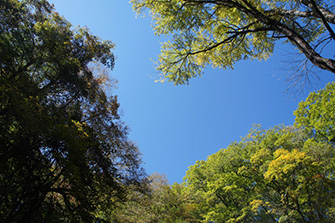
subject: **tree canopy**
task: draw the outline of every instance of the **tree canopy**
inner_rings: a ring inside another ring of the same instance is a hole
[[[314,66],[335,73],[335,61],[332,55],[326,54],[324,49],[335,40],[335,34],[332,27],[335,22],[335,15],[333,11],[333,6],[329,1],[301,0],[296,1],[286,0],[278,0],[272,1],[262,0],[132,0],[134,10],[140,13],[148,9],[154,21],[153,27],[157,35],[168,35],[171,39],[163,44],[157,67],[157,70],[161,72],[162,80],[167,80],[177,84],[187,84],[190,78],[201,75],[205,66],[210,64],[214,67],[224,68],[233,68],[236,62],[245,59],[254,59],[265,60],[273,53],[275,44],[279,40],[283,39],[285,43],[290,43]],[[303,74],[307,74],[311,68],[304,63],[298,70]]]
[[[310,133],[317,139],[329,142],[335,145],[335,84],[328,84],[325,88],[320,90],[317,92],[313,92],[308,96],[306,100],[301,102],[298,107],[298,108],[294,113],[296,117],[296,125],[300,127],[304,127],[310,130]]]
[[[106,87],[113,88],[113,80],[109,78],[109,72],[114,68],[113,42],[101,40],[86,28],[72,28],[71,24],[58,14],[46,0],[1,0],[0,6],[0,219],[4,222],[269,222],[335,222],[335,118],[335,83],[330,83],[323,89],[312,93],[294,112],[296,118],[293,126],[278,126],[265,130],[258,126],[252,129],[247,136],[188,168],[183,183],[170,185],[164,176],[155,173],[147,177],[141,166],[142,162],[138,148],[128,137],[128,127],[120,120],[118,96],[111,91],[105,91]],[[335,21],[333,10],[328,2],[309,0],[290,1],[206,0],[131,0],[138,11],[149,8],[156,22],[154,26],[158,34],[172,34],[174,39],[164,45],[158,68],[168,80],[181,84],[187,83],[190,78],[200,74],[207,64],[224,68],[231,67],[239,60],[250,58],[265,59],[273,52],[275,41],[283,38],[298,48],[313,65],[334,73],[334,60],[321,55],[322,50],[335,40],[332,25]]]
[[[258,127],[250,131],[248,135],[239,142],[232,143],[227,147],[208,157],[206,161],[198,161],[187,171],[185,179],[186,184],[184,193],[198,196],[193,215],[197,214],[203,222],[333,222],[335,215],[335,190],[334,167],[335,163],[334,156],[335,149],[333,139],[334,119],[328,117],[328,113],[332,118],[335,107],[334,100],[334,83],[328,84],[325,89],[318,92],[313,92],[306,101],[301,102],[295,114],[297,115],[295,126],[278,126],[265,131]]]
[[[116,95],[107,94],[104,90],[104,86],[108,85],[108,71],[114,67],[115,57],[111,51],[115,45],[109,41],[104,41],[93,35],[85,28],[73,29],[70,23],[60,16],[47,1],[33,0],[22,1],[16,0],[5,0],[0,2],[0,174],[0,219],[5,222],[90,222],[94,219],[104,219],[106,215],[101,213],[111,209],[116,203],[125,198],[126,188],[130,185],[135,188],[145,181],[145,174],[141,167],[141,160],[137,146],[127,138],[128,130],[121,120],[118,112],[119,104]]]
[[[197,220],[192,214],[192,198],[183,192],[184,186],[181,184],[174,183],[173,185],[169,185],[166,176],[155,173],[149,176],[150,183],[148,184],[147,193],[139,193],[136,191],[131,191],[128,195],[128,199],[115,211],[113,220],[116,222],[143,223],[156,222],[168,223],[175,222],[192,222]]]
[[[135,192],[129,193],[129,199],[116,210],[114,221],[119,222],[224,222],[291,222],[335,222],[335,185],[334,172],[335,168],[334,123],[333,114],[335,110],[334,98],[335,88],[335,83],[330,83],[322,90],[312,93],[306,100],[301,102],[295,112],[296,120],[293,126],[276,126],[267,130],[257,126],[250,130],[248,135],[242,138],[240,142],[233,142],[227,147],[211,155],[205,160],[198,161],[188,169],[183,183],[170,185],[164,177],[156,174],[152,175],[147,194]]]
[[[238,143],[232,143],[229,147],[209,156],[206,161],[200,161],[190,167],[186,175],[187,189],[191,193],[197,193],[201,198],[197,205],[202,206],[200,214],[204,222],[314,222],[334,222],[334,180],[333,176],[334,164],[334,148],[327,143],[319,142],[314,139],[308,138],[304,131],[289,127],[282,126],[267,130],[252,130],[248,136]]]

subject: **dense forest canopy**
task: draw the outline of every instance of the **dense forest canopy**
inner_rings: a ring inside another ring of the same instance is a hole
[[[250,130],[248,135],[189,167],[182,184],[169,184],[166,176],[159,174],[145,175],[138,147],[128,137],[128,129],[120,117],[118,97],[112,92],[113,80],[108,76],[115,64],[114,43],[100,39],[85,28],[74,28],[45,0],[1,0],[0,8],[0,222],[9,222],[179,222],[335,222],[335,82],[329,84],[323,89],[313,92],[300,104],[294,113],[296,122],[291,126],[280,125],[267,129],[256,126]],[[326,1],[304,0],[295,1],[199,0],[132,0],[134,8],[139,12],[148,8],[155,21],[154,28],[158,34],[172,35],[172,40],[164,44],[158,68],[168,80],[178,84],[187,83],[190,78],[200,74],[207,64],[224,68],[231,67],[239,60],[250,58],[265,59],[273,53],[274,45],[278,39],[284,39],[298,49],[312,65],[334,73],[334,58],[323,55],[323,49],[329,48],[335,39],[333,28],[335,18],[332,5]],[[309,67],[300,71],[307,75]]]

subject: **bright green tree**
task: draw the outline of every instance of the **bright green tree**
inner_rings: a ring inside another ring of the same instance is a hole
[[[296,125],[300,127],[304,127],[308,129],[314,137],[320,140],[325,140],[333,144],[335,148],[335,82],[328,84],[325,88],[316,92],[312,92],[305,101],[302,101],[299,105],[298,109],[294,113],[296,117]]]
[[[335,34],[331,26],[335,23],[335,16],[332,5],[329,1],[301,0],[296,1],[288,0],[277,0],[273,1],[263,0],[131,0],[135,11],[139,13],[149,9],[154,21],[153,27],[157,35],[165,34],[171,37],[162,47],[157,68],[162,74],[162,81],[166,79],[177,84],[183,84],[188,83],[189,79],[201,74],[205,66],[210,64],[214,67],[225,68],[232,68],[237,61],[248,59],[254,59],[265,60],[273,53],[275,42],[281,39],[297,48],[302,55],[316,67],[335,73],[335,60],[322,52],[327,45],[335,40]],[[306,66],[302,66],[299,72],[310,71]]]
[[[127,128],[122,122],[118,113],[119,104],[115,95],[107,95],[103,88],[108,84],[107,75],[103,72],[98,72],[100,67],[105,67],[102,71],[112,69],[114,65],[113,44],[108,41],[102,41],[84,28],[72,29],[70,23],[56,13],[46,0],[1,0],[0,5],[0,152],[0,222],[91,222],[98,217],[106,219],[106,214],[102,215],[101,211],[112,210],[114,205],[125,197],[127,185],[140,184],[145,175],[141,167],[141,161],[137,147],[127,137]]]
[[[184,190],[189,194],[193,194],[197,196],[195,211],[202,222],[333,222],[335,218],[335,180],[334,175],[335,165],[334,134],[334,114],[335,109],[334,96],[334,83],[329,83],[324,90],[311,93],[307,99],[299,104],[299,108],[295,111],[296,123],[291,127],[280,126],[265,130],[257,128],[252,130],[241,142],[231,144],[226,148],[208,157],[207,161],[197,161],[195,165],[191,166],[187,172],[185,179],[186,186]]]
[[[197,194],[200,198],[196,208],[202,222],[326,222],[333,222],[335,215],[334,167],[335,161],[333,148],[327,143],[317,141],[309,137],[305,130],[281,126],[266,131],[258,129],[252,130],[248,136],[238,143],[233,143],[226,148],[208,157],[207,161],[199,161],[188,169],[185,179],[188,193]]]

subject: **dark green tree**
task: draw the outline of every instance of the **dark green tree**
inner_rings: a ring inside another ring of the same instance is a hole
[[[98,72],[97,65],[111,70],[114,65],[113,44],[108,41],[102,41],[84,28],[72,29],[71,24],[59,15],[46,0],[1,0],[0,5],[0,208],[0,218],[2,222],[91,222],[96,218],[107,219],[105,210],[112,210],[114,204],[125,197],[126,188],[130,185],[140,185],[145,178],[145,174],[141,167],[141,161],[138,149],[127,137],[127,128],[120,119],[118,112],[119,104],[115,95],[108,95],[104,90],[104,86],[108,84],[107,76],[102,72]]]

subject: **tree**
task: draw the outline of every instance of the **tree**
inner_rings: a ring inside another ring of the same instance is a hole
[[[266,131],[259,129],[252,130],[248,136],[238,143],[233,143],[226,148],[208,157],[207,161],[199,161],[188,169],[185,179],[186,183],[186,190],[190,193],[197,194],[200,198],[196,209],[201,217],[202,222],[333,222],[335,217],[334,164],[334,149],[327,143],[317,141],[309,136],[305,130],[281,126]]]
[[[327,84],[326,88],[316,92],[312,92],[305,101],[300,102],[298,108],[294,113],[296,117],[296,125],[299,127],[303,127],[308,129],[314,137],[320,140],[327,141],[331,143],[335,148],[335,86],[335,82]]]
[[[329,1],[302,0],[294,1],[279,0],[271,1],[248,0],[132,0],[134,10],[140,13],[149,8],[154,21],[154,29],[157,35],[170,35],[171,39],[163,45],[157,68],[163,76],[162,81],[166,79],[177,84],[183,84],[188,83],[189,79],[201,74],[205,66],[210,64],[214,67],[225,68],[232,68],[237,61],[248,59],[266,60],[273,52],[276,41],[283,39],[298,49],[313,66],[335,73],[335,59],[323,52],[324,48],[335,39],[335,34],[331,26],[335,23],[335,16],[332,5]],[[310,68],[303,65],[300,72],[308,72]]]
[[[94,219],[107,217],[100,215],[101,210],[112,210],[114,205],[125,197],[126,188],[132,185],[140,185],[145,179],[145,174],[141,167],[141,161],[138,149],[127,137],[127,128],[122,122],[118,113],[119,104],[116,95],[109,95],[103,90],[108,83],[106,74],[97,72],[97,66],[106,67],[102,70],[112,69],[114,65],[113,44],[109,41],[103,41],[93,35],[86,29],[80,28],[73,30],[70,23],[60,16],[46,0],[5,0],[0,2],[0,173],[0,219],[4,222],[90,222]]]
[[[279,126],[266,130],[258,128],[253,129],[239,142],[232,143],[227,147],[208,157],[206,161],[198,161],[186,172],[184,193],[193,195],[196,199],[193,215],[203,222],[333,222],[335,218],[335,186],[334,169],[335,165],[334,152],[334,114],[335,110],[334,97],[334,83],[329,83],[326,88],[317,92],[312,92],[306,100],[299,103],[298,109],[294,112],[296,119],[294,126]]]
[[[128,194],[128,198],[115,212],[113,222],[132,222],[136,223],[159,222],[180,222],[178,223],[187,222],[197,222],[192,214],[193,207],[192,202],[189,196],[183,193],[184,186],[176,183],[169,186],[166,176],[155,173],[148,177],[150,182],[146,191],[145,192],[141,192],[135,189]]]

